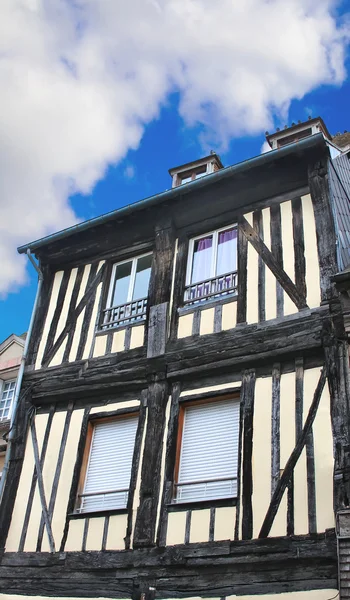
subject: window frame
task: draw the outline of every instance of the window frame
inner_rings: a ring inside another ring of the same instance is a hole
[[[139,300],[139,297],[133,300],[132,297],[135,288],[136,274],[137,264],[138,260],[147,256],[153,255],[153,251],[149,251],[140,255],[117,262],[113,263],[106,303],[106,308],[112,308],[113,291],[115,286],[115,280],[117,267],[130,262],[132,263],[132,266],[130,276],[130,280],[128,292],[127,299],[125,303],[130,303],[134,301]]]
[[[238,230],[238,224],[234,223],[208,232],[205,232],[190,239],[189,244],[187,261],[185,287],[192,285],[191,280],[193,264],[194,250],[194,245],[196,241],[212,235],[213,237],[213,250],[211,264],[211,273],[208,279],[212,279],[220,275],[215,275],[215,271],[216,267],[218,250],[218,243],[219,233],[223,232],[230,229]],[[238,248],[238,242],[237,245]]]
[[[140,414],[140,407],[136,407],[131,410],[127,410],[113,414],[107,414],[106,416],[96,417],[93,415],[88,420],[83,452],[79,472],[79,476],[74,506],[74,510],[71,517],[80,518],[85,518],[89,516],[96,516],[110,514],[123,514],[128,512],[128,504],[134,459],[137,432]],[[91,510],[81,511],[82,500],[81,496],[84,492],[91,453],[94,431],[95,426],[103,423],[122,420],[135,417],[138,421],[136,430],[135,437],[131,470],[131,475],[129,485],[127,502],[125,507],[118,507],[114,508],[110,507]]]
[[[222,506],[233,505],[237,503],[237,499],[239,495],[239,470],[240,468],[239,461],[241,441],[241,409],[240,407],[237,455],[237,494],[234,496],[215,498],[192,499],[181,502],[177,502],[177,489],[179,482],[179,475],[185,416],[186,409],[195,406],[201,406],[227,400],[237,401],[240,406],[240,389],[215,394],[201,398],[188,398],[180,399],[178,419],[178,429],[177,433],[172,495],[171,501],[169,505],[170,510],[183,510],[188,506]]]
[[[5,389],[6,384],[9,384],[14,383],[13,394],[10,403],[8,407],[8,414],[6,417],[2,416],[0,416],[0,423],[2,423],[10,420],[12,415],[13,403],[16,391],[17,382],[17,378],[13,379],[10,379],[4,380],[3,379],[0,388],[0,402],[3,401],[3,395],[5,391],[4,387]],[[4,411],[4,409],[0,409],[0,410]]]

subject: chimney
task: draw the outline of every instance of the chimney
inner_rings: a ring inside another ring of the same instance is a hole
[[[223,168],[224,168],[219,155],[212,151],[211,151],[210,155],[192,162],[191,162],[169,169],[169,173],[172,178],[172,187],[175,187],[189,183],[204,176],[215,172]]]

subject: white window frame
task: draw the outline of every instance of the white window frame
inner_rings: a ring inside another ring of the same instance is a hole
[[[0,423],[11,419],[12,411],[13,407],[13,403],[16,391],[17,379],[16,377],[15,379],[1,380],[0,381],[0,400],[2,401],[3,398],[4,388],[6,384],[15,383],[15,386],[13,392],[13,396],[11,400],[11,402],[9,406],[9,410],[8,414],[5,418],[0,416]]]
[[[141,299],[142,298],[136,298],[132,300],[133,292],[134,292],[136,276],[137,262],[140,259],[153,254],[152,252],[148,252],[113,264],[110,283],[109,290],[107,298],[106,308],[112,308],[113,293],[115,282],[116,273],[117,267],[127,263],[132,262],[129,287],[127,298],[125,304]]]
[[[186,286],[192,285],[191,281],[192,269],[193,265],[194,247],[195,242],[206,237],[213,236],[213,248],[211,265],[210,274],[208,279],[214,279],[217,275],[215,274],[217,259],[218,245],[218,241],[219,233],[231,229],[237,229],[237,223],[228,225],[219,229],[204,233],[195,237],[190,239],[189,243],[189,247],[187,263],[186,280]]]

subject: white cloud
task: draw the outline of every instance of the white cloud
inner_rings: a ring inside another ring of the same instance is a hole
[[[127,179],[131,180],[135,178],[135,168],[133,165],[129,165],[125,168],[124,173],[124,177]]]
[[[286,117],[291,98],[299,98],[322,83],[339,84],[345,79],[344,54],[349,32],[334,21],[335,0],[249,0],[134,0],[130,3],[111,0],[2,0],[0,28],[0,252],[2,267],[0,271],[0,292],[4,293],[25,282],[25,265],[15,253],[15,246],[71,224],[77,220],[68,202],[69,194],[76,192],[89,193],[109,164],[118,162],[129,149],[138,147],[146,124],[156,117],[169,92],[177,89],[180,94],[180,112],[187,125],[204,124],[206,142],[225,144],[233,136],[258,133],[272,126],[272,113]]]

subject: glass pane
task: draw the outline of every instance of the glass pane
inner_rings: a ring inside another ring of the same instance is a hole
[[[115,283],[112,301],[112,306],[117,306],[126,303],[129,289],[131,272],[132,265],[132,261],[116,266]]]
[[[237,230],[233,228],[220,232],[218,236],[218,247],[217,256],[216,275],[226,274],[237,270]]]
[[[133,297],[132,299],[135,300],[147,297],[151,270],[152,258],[151,254],[138,259],[137,264]]]
[[[194,246],[193,260],[191,278],[191,283],[195,283],[210,278],[211,274],[212,246],[212,236],[210,235],[195,241]]]

